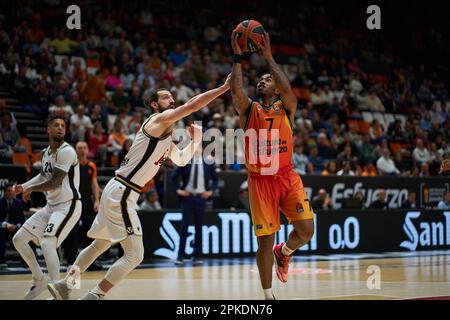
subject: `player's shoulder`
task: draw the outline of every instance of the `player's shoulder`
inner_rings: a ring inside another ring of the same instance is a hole
[[[65,156],[77,157],[77,155],[74,147],[68,143],[66,142],[64,142],[59,149],[58,148],[57,155],[58,157]]]

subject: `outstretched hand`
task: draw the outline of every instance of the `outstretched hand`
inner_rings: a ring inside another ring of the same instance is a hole
[[[272,56],[272,54],[270,40],[269,34],[266,31],[262,37],[262,41],[260,45],[259,50],[260,54],[266,59],[271,58]]]
[[[234,54],[240,55],[242,54],[242,50],[239,45],[238,40],[238,34],[236,30],[233,30],[231,38],[231,43]]]

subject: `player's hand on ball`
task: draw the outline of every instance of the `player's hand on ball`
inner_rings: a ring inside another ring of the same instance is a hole
[[[238,43],[238,34],[236,30],[233,30],[231,38],[231,43],[234,54],[241,55],[242,53],[242,51]]]
[[[271,49],[269,33],[265,32],[261,42],[260,49],[259,49],[262,56],[267,59],[268,58],[272,57],[272,53]]]

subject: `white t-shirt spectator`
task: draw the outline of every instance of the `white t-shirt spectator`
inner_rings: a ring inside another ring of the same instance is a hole
[[[389,158],[387,159],[382,156],[377,161],[377,168],[380,175],[392,174],[395,173],[399,174],[400,172],[396,167],[394,162],[393,160]]]
[[[83,115],[83,117],[81,119],[78,114],[73,114],[70,118],[70,124],[79,127],[84,127],[85,129],[93,127],[91,119],[86,115]]]
[[[61,107],[54,105],[49,108],[49,113],[60,112],[65,112],[65,114],[70,116],[74,114],[72,107],[69,105],[61,106]]]
[[[186,102],[191,98],[194,96],[195,92],[190,88],[189,87],[182,84],[179,87],[173,86],[171,89],[172,92],[176,92],[177,100],[177,102]]]
[[[420,149],[417,147],[416,147],[413,152],[413,157],[415,161],[420,162],[427,162],[431,160],[431,157],[429,152],[427,148]]]

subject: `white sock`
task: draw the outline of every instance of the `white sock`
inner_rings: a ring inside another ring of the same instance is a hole
[[[265,298],[267,300],[275,300],[275,298],[273,292],[272,293],[272,288],[268,288],[270,289],[263,289]]]
[[[58,281],[60,278],[60,264],[59,257],[57,251],[57,237],[44,237],[43,241],[41,242],[41,246],[42,250],[46,263],[50,279],[54,282]]]
[[[281,251],[283,255],[288,256],[289,256],[295,251],[287,247],[286,243],[284,244],[283,245]]]
[[[92,289],[90,290],[92,294],[93,293],[99,295],[104,295],[107,293],[105,292],[97,285]]]
[[[21,228],[15,235],[13,239],[13,243],[16,249],[30,269],[32,273],[32,277],[36,280],[42,280],[44,274],[41,269],[38,263],[35,255],[29,243],[29,242],[33,240],[33,235],[26,230],[25,228]]]

